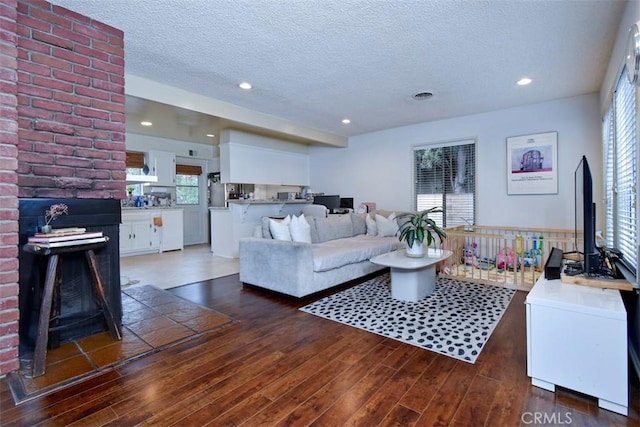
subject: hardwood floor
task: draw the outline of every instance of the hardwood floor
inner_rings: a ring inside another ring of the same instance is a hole
[[[565,390],[558,390],[555,394],[532,386],[526,374],[526,357],[524,292],[518,291],[476,364],[470,364],[301,312],[297,309],[310,301],[294,301],[243,286],[235,275],[171,289],[176,295],[215,309],[239,321],[230,326],[136,361],[57,393],[14,406],[5,380],[0,381],[0,425],[109,425],[252,426],[423,425],[504,426],[540,424],[561,424],[581,426],[640,425],[640,394],[637,377],[631,380],[630,415],[626,417],[598,408],[596,399]]]

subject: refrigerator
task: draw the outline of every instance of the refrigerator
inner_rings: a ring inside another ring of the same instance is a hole
[[[208,181],[209,207],[226,207],[227,193],[226,184],[220,183],[220,173],[210,173],[208,176]]]

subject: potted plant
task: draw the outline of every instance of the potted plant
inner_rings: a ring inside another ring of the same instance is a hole
[[[412,257],[424,257],[424,245],[425,239],[427,248],[435,242],[434,234],[439,238],[440,242],[447,237],[446,232],[436,224],[434,220],[428,217],[432,214],[444,212],[441,207],[434,207],[429,209],[415,212],[400,214],[397,218],[400,225],[399,229],[397,233],[400,241],[406,241],[407,245],[407,256]]]

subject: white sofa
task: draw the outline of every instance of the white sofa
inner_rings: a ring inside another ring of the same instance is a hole
[[[240,280],[244,283],[299,298],[312,294],[386,268],[372,263],[368,259],[381,254],[396,250],[405,246],[394,236],[367,235],[366,214],[330,215],[326,218],[312,217],[306,218],[311,230],[311,243],[276,240],[272,238],[269,228],[269,218],[263,218],[262,229],[262,237],[244,238],[240,240],[239,249]]]

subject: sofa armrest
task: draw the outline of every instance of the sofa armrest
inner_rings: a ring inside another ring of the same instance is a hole
[[[261,238],[242,238],[239,242],[239,251],[240,281],[296,297],[303,297],[301,289],[310,289],[313,279],[313,259],[312,244]]]

